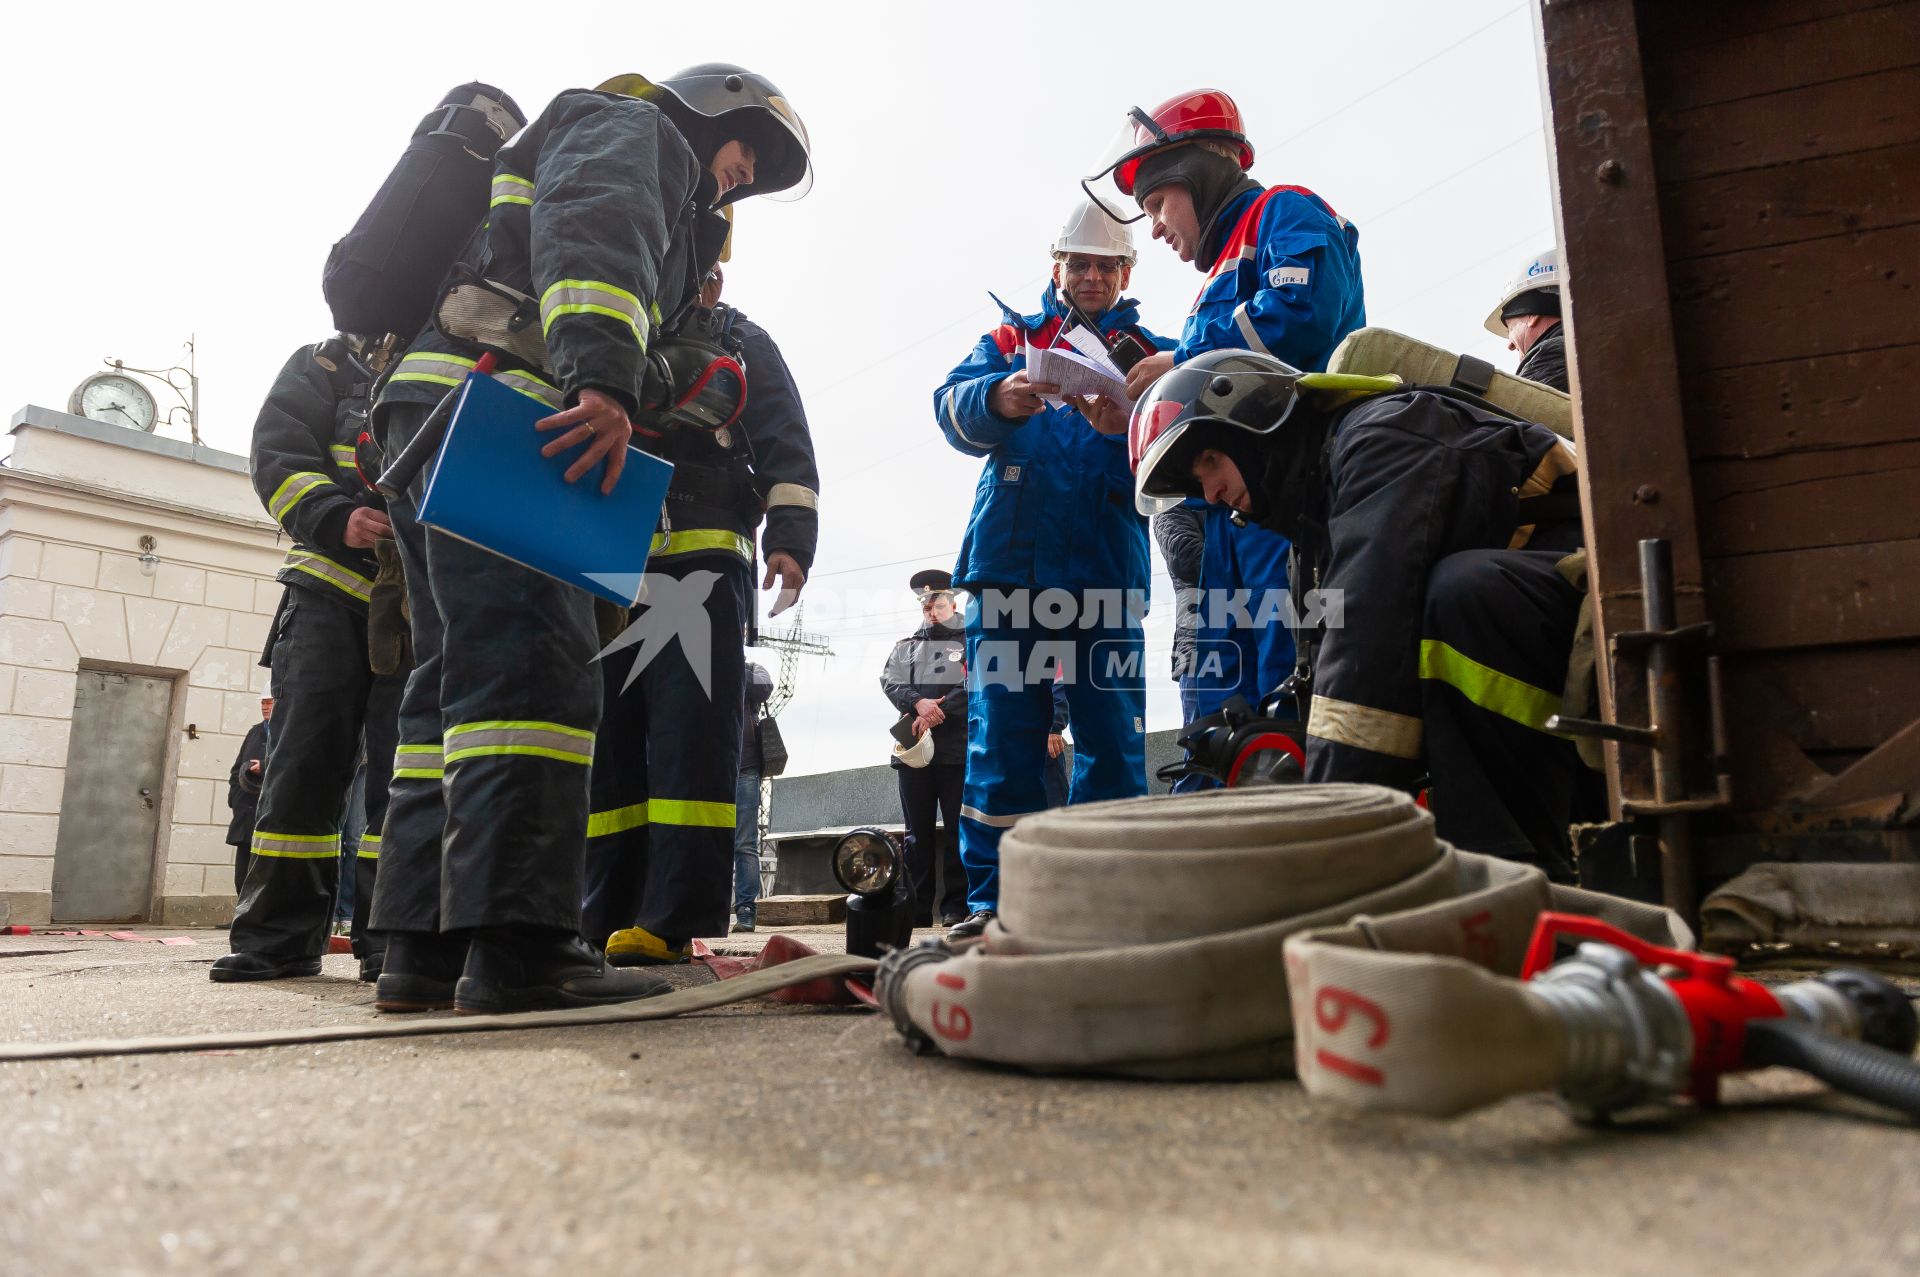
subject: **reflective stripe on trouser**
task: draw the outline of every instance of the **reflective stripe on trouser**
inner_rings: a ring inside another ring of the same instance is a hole
[[[629,686],[623,688],[640,646],[629,646],[603,660],[605,709],[593,771],[592,816],[589,825],[585,935],[597,944],[618,930],[636,925],[677,943],[693,937],[727,934],[731,903],[739,755],[744,718],[745,663],[742,636],[752,591],[746,566],[718,558],[650,563],[650,574],[671,575],[694,587],[707,575],[713,578],[705,603],[706,635],[683,632],[681,639],[661,647]],[[704,642],[712,696],[701,689],[683,642]],[[633,614],[644,618],[645,604]]]
[[[251,856],[230,932],[233,949],[281,958],[314,957],[325,951],[339,879],[340,827],[365,732],[369,770],[365,789],[369,829],[377,831],[384,816],[394,720],[402,679],[373,675],[366,665],[366,617],[328,591],[289,585],[270,656],[275,703]],[[372,888],[373,859],[356,863],[356,895]],[[370,947],[363,927],[356,927],[356,952]]]
[[[968,906],[973,911],[998,906],[999,839],[1019,816],[1045,809],[1046,741],[1053,719],[1052,688],[1040,668],[1052,655],[1061,659],[1075,747],[1075,763],[1069,801],[1076,803],[1145,795],[1144,634],[1138,625],[1050,630],[1034,626],[982,625],[978,598],[969,603],[966,643],[969,676],[967,770],[960,816],[960,855],[968,877]]]
[[[1434,568],[1426,600],[1420,668],[1432,783],[1431,804],[1439,836],[1463,849],[1535,863],[1560,880],[1571,881],[1569,826],[1576,819],[1605,819],[1604,780],[1583,766],[1571,741],[1544,732],[1545,716],[1560,712],[1565,675],[1582,596],[1556,569],[1560,551],[1480,550],[1451,555]]]
[[[281,581],[292,585],[296,580],[303,585],[311,580],[351,597],[363,605],[369,602],[373,583],[370,578],[328,557],[304,548],[295,548],[288,552],[278,576]]]
[[[407,775],[396,784],[383,838],[373,920],[380,929],[416,932],[517,925],[579,929],[589,770],[593,736],[599,720],[599,673],[591,663],[598,648],[590,595],[418,524],[418,481],[403,499],[388,502],[406,573],[416,661],[400,710],[401,759],[432,758],[416,751],[446,744],[443,779]],[[396,403],[388,406],[386,447],[393,456],[417,431],[431,405]],[[455,747],[458,734],[468,737],[466,753]]]

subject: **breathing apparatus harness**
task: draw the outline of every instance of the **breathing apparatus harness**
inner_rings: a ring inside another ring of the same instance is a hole
[[[1213,780],[1228,789],[1299,782],[1304,778],[1303,722],[1279,716],[1289,694],[1283,691],[1265,697],[1257,711],[1238,693],[1227,700],[1220,710],[1183,726],[1176,742],[1188,751],[1184,760],[1162,766],[1156,773],[1157,779],[1170,784],[1195,776]]]

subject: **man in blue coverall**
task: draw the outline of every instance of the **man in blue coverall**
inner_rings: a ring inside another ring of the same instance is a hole
[[[1124,414],[1104,413],[1101,427],[1073,407],[1047,404],[1059,388],[1027,379],[1025,349],[1064,343],[1073,327],[1092,329],[1122,367],[1172,344],[1137,327],[1137,303],[1122,297],[1136,255],[1127,229],[1089,205],[1076,210],[1054,245],[1052,278],[1034,315],[1005,312],[1005,322],[983,336],[934,394],[934,414],[949,444],[965,454],[986,459],[953,578],[972,595],[967,617],[968,747],[960,826],[961,858],[968,874],[968,918],[947,933],[950,939],[981,935],[997,909],[999,836],[1021,816],[1046,808],[1043,774],[1054,711],[1051,684],[1057,674],[1070,708],[1076,744],[1071,803],[1144,795],[1144,644],[1141,620],[1150,575],[1147,524],[1133,508]]]

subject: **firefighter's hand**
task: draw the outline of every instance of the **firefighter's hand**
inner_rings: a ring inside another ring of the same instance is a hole
[[[577,405],[536,422],[536,429],[542,432],[564,431],[541,449],[542,456],[551,458],[585,443],[590,446],[565,470],[564,479],[569,484],[576,482],[602,461],[606,460],[606,475],[599,488],[604,495],[613,491],[624,468],[627,447],[632,437],[633,427],[623,406],[613,397],[595,389],[580,390]]]
[[[766,572],[761,589],[772,589],[777,576],[780,582],[780,591],[773,606],[768,613],[769,617],[778,615],[794,604],[806,582],[806,573],[792,556],[784,552],[774,552],[766,555]]]
[[[1049,758],[1058,758],[1064,753],[1066,741],[1061,733],[1050,733],[1047,739],[1047,753]]]
[[[1124,406],[1103,395],[1069,396],[1069,401],[1097,432],[1110,436],[1121,436],[1126,434],[1129,426],[1130,413]]]
[[[928,698],[922,698],[914,703],[914,709],[918,718],[933,726],[939,725],[945,721],[945,714],[938,701]]]
[[[348,517],[343,535],[344,542],[349,547],[357,549],[371,549],[379,539],[393,538],[394,534],[390,519],[384,512],[368,507],[358,507]]]
[[[262,767],[262,760],[258,759],[254,759],[249,761],[246,771],[250,774],[258,775],[261,771]]]
[[[1007,420],[1023,420],[1040,411],[1043,406],[1043,395],[1058,395],[1059,387],[1051,383],[1029,382],[1025,370],[1015,372],[995,384],[989,395],[989,409],[997,415]]]
[[[1175,362],[1173,352],[1158,352],[1141,360],[1128,371],[1126,383],[1128,397],[1137,401],[1153,382],[1173,368]]]

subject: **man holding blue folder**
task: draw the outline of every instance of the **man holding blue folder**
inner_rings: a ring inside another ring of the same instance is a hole
[[[443,1007],[480,1014],[623,1001],[663,992],[667,985],[647,972],[613,970],[580,935],[590,778],[602,708],[597,631],[590,594],[420,524],[420,480],[389,507],[406,567],[417,663],[402,703],[400,737],[373,924],[392,936],[375,1003],[388,1012]],[[401,359],[376,411],[390,457],[420,432],[435,403],[487,353],[500,360],[500,381],[555,408],[539,427],[553,436],[543,451],[571,483],[590,478],[604,494],[617,486],[640,411],[649,350],[666,318],[680,312],[718,256],[728,227],[719,207],[750,194],[804,191],[811,170],[804,128],[773,84],[741,68],[709,63],[655,84],[630,75],[597,90],[564,91],[497,156],[489,222],[460,263],[466,275],[538,302],[538,351],[528,354],[530,328],[497,345],[425,331]]]

